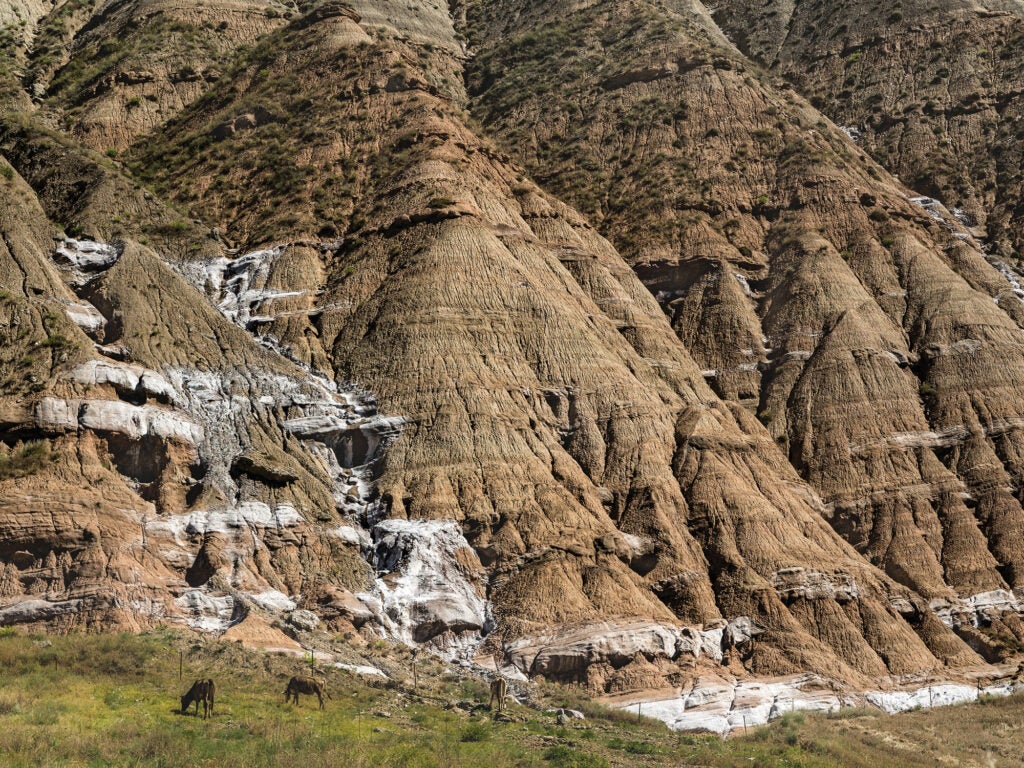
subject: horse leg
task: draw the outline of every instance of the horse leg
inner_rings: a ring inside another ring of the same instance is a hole
[[[316,693],[319,703],[319,709],[323,711],[324,707],[323,696],[319,690],[317,690]]]

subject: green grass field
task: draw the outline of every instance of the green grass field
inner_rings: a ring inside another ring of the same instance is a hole
[[[298,707],[282,704],[286,678],[303,670],[302,662],[165,630],[144,635],[78,635],[55,637],[7,633],[0,636],[0,766],[338,766],[386,768],[391,766],[597,768],[604,766],[924,766],[1022,766],[1024,699],[1018,697],[892,717],[855,709],[831,717],[791,716],[743,737],[730,740],[672,733],[659,723],[608,710],[586,701],[577,690],[545,685],[538,695],[546,705],[569,704],[587,709],[587,721],[560,727],[549,713],[513,705],[511,722],[492,722],[486,710],[473,714],[445,709],[444,701],[487,701],[482,683],[444,672],[440,664],[424,665],[419,694],[383,681],[368,681],[334,669],[321,669],[332,697],[322,713],[308,696]],[[179,697],[195,677],[209,676],[218,682],[217,714],[209,720],[178,714]],[[178,679],[179,652],[185,659],[184,681]]]

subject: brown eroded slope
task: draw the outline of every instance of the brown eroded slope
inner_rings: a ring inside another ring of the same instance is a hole
[[[578,214],[546,196],[464,124],[456,81],[435,73],[458,72],[458,48],[424,30],[366,29],[356,12],[332,2],[271,35],[241,60],[229,79],[245,89],[218,85],[163,131],[139,145],[129,164],[181,204],[202,212],[230,240],[251,247],[291,243],[262,257],[251,285],[277,293],[250,305],[237,319],[290,354],[376,392],[385,411],[405,417],[404,433],[386,454],[378,486],[394,517],[457,519],[490,574],[490,594],[505,641],[589,625],[591,638],[611,629],[607,621],[702,625],[749,615],[762,632],[755,644],[736,636],[747,669],[768,674],[812,669],[849,678],[928,667],[934,657],[962,663],[973,656],[921,603],[866,566],[824,523],[816,496],[797,477],[761,426],[741,408],[728,407],[713,395],[656,303],[610,245]],[[580,675],[587,663],[552,641],[542,671]],[[257,108],[272,118],[234,133],[217,130]],[[216,301],[223,302],[221,287],[207,283]],[[202,274],[203,261],[181,268]]]
[[[223,75],[222,69],[234,51],[284,23],[287,6],[272,0],[222,0],[200,3],[164,0],[100,5],[86,0],[66,0],[41,19],[26,64],[23,80],[27,91],[41,103],[43,117],[94,150],[114,154],[126,148],[136,137],[167,121]]]
[[[34,190],[5,162],[0,203],[3,338],[0,393],[0,553],[3,559],[0,622],[97,629],[140,628],[171,618],[210,628],[260,607],[257,597],[274,592],[300,596],[329,619],[339,612],[317,601],[369,584],[369,572],[357,546],[328,532],[339,523],[332,467],[320,455],[289,435],[284,425],[333,397],[303,371],[260,347],[203,301],[147,247],[130,237],[108,244],[87,239],[110,234],[109,210],[142,215],[154,226],[173,215],[116,174],[39,132],[28,122],[5,137],[15,163],[36,183],[52,214],[72,215],[86,234],[69,240],[50,221]],[[72,197],[79,207],[61,208]]]
[[[658,300],[718,394],[755,410],[799,472],[823,494],[833,526],[888,574],[938,602],[1017,585],[1021,571],[1020,451],[1022,415],[1021,303],[1008,279],[988,263],[972,235],[950,213],[899,185],[814,109],[737,53],[698,3],[607,2],[588,5],[477,2],[466,6],[471,49],[469,85],[476,115],[541,183],[578,205],[623,253]],[[965,622],[963,632],[989,650]]]
[[[860,145],[913,189],[941,200],[967,223],[986,233],[993,258],[1009,262],[1016,270],[1024,244],[1024,217],[1020,205],[1024,184],[1021,168],[1022,60],[1024,56],[1024,15],[1018,2],[913,1],[882,7],[868,3],[751,3],[731,0],[716,5],[716,17],[745,53],[756,58],[791,83],[836,122],[853,129]]]

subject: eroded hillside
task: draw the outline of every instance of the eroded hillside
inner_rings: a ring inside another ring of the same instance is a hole
[[[531,6],[511,15],[504,3],[471,5],[466,26],[480,36],[469,82],[479,116],[538,178],[586,210],[655,294],[717,394],[754,410],[802,476],[823,494],[832,526],[892,577],[938,602],[949,598],[951,588],[962,597],[1002,600],[1020,571],[1015,532],[1020,526],[1018,447],[1021,409],[1020,375],[1022,307],[1013,271],[988,257],[977,235],[936,201],[920,196],[875,165],[851,140],[792,91],[736,52],[699,4],[678,4],[666,12],[642,3],[604,3],[573,13],[557,5]]]
[[[862,688],[886,676],[956,669],[1009,655],[1024,635],[1013,593],[1024,557],[1019,486],[1022,303],[1006,276],[985,259],[977,233],[899,184],[808,103],[743,57],[699,4],[598,3],[587,7],[483,2],[452,8],[424,3],[400,10],[389,5],[149,2],[42,7],[6,38],[3,242],[0,265],[11,343],[5,348],[0,492],[3,622],[143,626],[168,619],[291,643],[319,627],[395,637],[465,655],[495,651],[510,672],[584,681],[598,694],[690,690],[699,678],[812,673]]]

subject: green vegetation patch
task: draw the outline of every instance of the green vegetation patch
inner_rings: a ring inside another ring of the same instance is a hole
[[[16,445],[12,450],[0,442],[0,480],[4,480],[22,477],[34,474],[45,468],[50,463],[50,449],[49,442],[45,440],[39,440]]]
[[[161,629],[144,635],[30,635],[0,627],[0,762],[5,766],[274,766],[310,768],[314,766],[442,768],[614,768],[660,766],[913,768],[941,764],[1015,764],[1023,740],[1016,725],[1024,719],[1024,697],[987,699],[977,704],[887,716],[875,710],[847,709],[829,716],[793,713],[770,725],[727,740],[709,734],[674,734],[660,723],[620,710],[609,710],[587,699],[581,689],[542,684],[533,687],[536,708],[509,703],[508,720],[492,720],[486,708],[487,686],[421,659],[420,689],[412,691],[407,684],[358,677],[327,666],[316,671],[327,679],[330,697],[322,713],[308,697],[298,706],[283,703],[283,692],[288,676],[306,671],[301,660],[246,650],[242,646]],[[213,677],[218,687],[214,715],[208,720],[178,713],[180,695],[199,677]],[[560,727],[547,709],[558,705],[584,709],[588,718]],[[402,648],[373,646],[394,661],[404,655]]]

